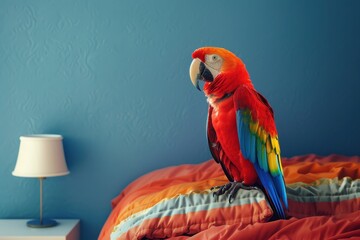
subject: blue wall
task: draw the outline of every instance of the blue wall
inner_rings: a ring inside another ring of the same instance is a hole
[[[82,222],[82,239],[96,239],[103,223],[110,212],[110,201],[130,182],[142,174],[161,167],[186,163],[199,163],[210,158],[205,137],[205,125],[207,106],[204,96],[191,85],[188,74],[192,50],[205,45],[222,46],[233,51],[244,60],[257,89],[267,97],[274,109],[284,156],[314,153],[325,155],[333,153],[360,155],[360,43],[360,1],[221,1],[170,1],[165,0],[149,1],[129,1],[43,0],[35,1],[1,0],[0,5],[0,178],[0,218],[29,218],[38,216],[38,180],[18,178],[11,175],[16,161],[20,135],[36,133],[58,133],[64,136],[65,152],[71,175],[48,179],[45,183],[45,216],[61,218],[80,218]]]

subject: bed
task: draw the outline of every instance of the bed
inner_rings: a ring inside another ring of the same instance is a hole
[[[118,239],[170,239],[175,240],[230,239],[331,239],[360,238],[360,157],[356,156],[350,157],[335,155],[322,157],[314,155],[305,155],[282,160],[289,204],[286,220],[274,220],[273,212],[261,190],[239,190],[235,200],[230,204],[226,196],[214,197],[209,188],[225,184],[228,181],[221,168],[213,159],[199,164],[175,166],[157,170],[142,176],[127,186],[117,197],[112,200],[112,210],[99,236],[99,240]]]

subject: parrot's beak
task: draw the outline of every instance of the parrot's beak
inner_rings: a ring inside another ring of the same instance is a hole
[[[200,91],[201,91],[200,87],[199,86],[199,80],[202,80],[207,82],[211,82],[216,78],[219,73],[220,72],[215,69],[209,67],[198,58],[195,58],[192,62],[189,70],[190,78],[194,86]]]
[[[192,61],[192,62],[190,66],[189,73],[190,74],[190,78],[194,86],[200,91],[201,91],[200,87],[199,86],[199,80],[201,80],[200,71],[200,63],[202,63],[200,59],[196,58]]]

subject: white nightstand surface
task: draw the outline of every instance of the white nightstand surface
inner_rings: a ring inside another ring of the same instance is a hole
[[[26,223],[29,219],[0,219],[0,240],[31,239],[41,240],[45,239],[50,240],[79,240],[80,229],[80,225],[79,220],[75,219],[74,220],[62,219],[56,219],[58,225],[48,228],[33,228],[27,227]]]

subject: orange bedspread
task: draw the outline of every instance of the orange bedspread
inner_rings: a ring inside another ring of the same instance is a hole
[[[160,239],[164,238],[177,240],[224,239],[337,239],[360,236],[360,157],[348,157],[336,155],[321,157],[314,155],[306,155],[283,160],[284,173],[289,203],[288,220],[278,220],[268,222],[272,215],[272,211],[262,193],[254,191],[244,191],[237,196],[236,203],[228,205],[227,199],[214,199],[208,189],[212,186],[221,185],[227,181],[220,167],[213,160],[195,165],[182,165],[158,170],[145,175],[136,180],[132,183],[112,201],[113,209],[106,222],[100,234],[98,239],[145,239],[149,238]]]

